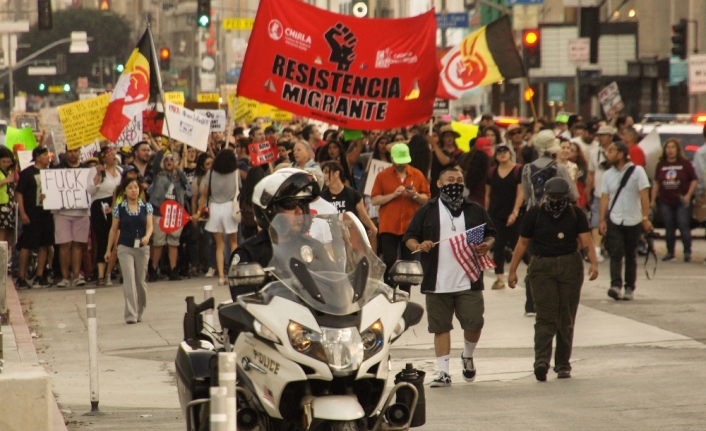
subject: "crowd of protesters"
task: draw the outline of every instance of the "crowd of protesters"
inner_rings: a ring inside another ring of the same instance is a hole
[[[598,259],[602,262],[600,202],[604,173],[612,166],[606,156],[612,142],[624,142],[631,162],[644,167],[645,157],[637,143],[640,137],[627,116],[610,125],[598,120],[584,122],[578,115],[560,115],[553,121],[543,118],[532,124],[512,124],[499,129],[490,114],[482,116],[477,137],[470,140],[470,152],[460,150],[457,143],[460,135],[450,124],[421,124],[402,129],[365,131],[351,135],[334,127],[323,132],[317,125],[303,121],[280,127],[263,127],[262,120],[235,128],[231,136],[212,132],[206,153],[162,136],[143,135],[143,140],[130,148],[115,148],[105,141],[95,157],[81,162],[79,149],[51,155],[43,145],[33,150],[33,165],[20,172],[13,151],[0,147],[0,238],[15,243],[19,251],[12,267],[19,288],[58,286],[109,285],[120,276],[141,277],[142,270],[126,272],[119,246],[138,248],[143,239],[110,233],[136,213],[134,204],[151,217],[148,256],[131,256],[130,265],[140,265],[146,260],[146,281],[177,280],[187,277],[216,277],[225,285],[230,252],[259,230],[252,214],[251,194],[256,182],[273,171],[285,167],[303,168],[319,178],[323,198],[337,211],[352,211],[362,220],[372,243],[388,268],[399,258],[411,258],[401,239],[416,209],[439,194],[439,173],[455,166],[464,176],[464,199],[484,206],[498,231],[493,256],[497,265],[494,289],[505,288],[505,267],[518,240],[522,216],[534,202],[533,190],[523,180],[523,166],[531,164],[542,167],[555,163],[571,185],[572,199],[588,216]],[[681,229],[685,261],[690,260],[689,207],[698,179],[677,141],[667,142],[656,173],[650,204],[661,211],[667,231],[667,261],[675,258],[675,230]],[[38,172],[52,168],[90,168],[88,190],[93,199],[89,210],[44,211]],[[165,200],[175,200],[189,212],[192,220],[177,231],[166,233],[160,228],[160,207]],[[273,163],[253,167],[247,145],[267,140],[277,148],[279,156]],[[367,188],[370,160],[392,163],[392,167],[378,173],[373,186]],[[238,224],[232,217],[235,195],[243,215]],[[130,313],[130,320],[140,320],[140,310]],[[556,137],[560,145],[546,145]],[[137,184],[138,202],[133,199]]]

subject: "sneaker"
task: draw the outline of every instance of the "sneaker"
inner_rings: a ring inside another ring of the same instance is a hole
[[[51,287],[52,284],[46,280],[47,279],[42,276],[36,276],[32,285],[33,288],[46,288]]]
[[[673,253],[667,253],[662,259],[663,262],[670,261],[675,259],[675,257]]]
[[[86,281],[83,275],[79,275],[76,279],[73,280],[73,286],[79,287],[77,286],[82,286],[86,285]]]
[[[492,286],[492,290],[497,290],[504,289],[506,286],[504,281],[500,280],[496,280]]]
[[[150,282],[154,282],[158,281],[157,273],[156,269],[150,266],[151,267],[148,267],[147,281]]]
[[[211,278],[213,277],[215,273],[215,269],[213,268],[209,268],[205,275],[206,278]]]
[[[474,382],[476,375],[476,370],[474,366],[473,358],[466,358],[462,356],[463,372],[463,377],[465,381],[470,382]]]
[[[561,370],[556,374],[558,374],[557,378],[560,379],[564,379],[571,378],[571,371],[569,370]]]
[[[536,316],[536,312],[525,312],[524,315],[526,317],[534,317]]]
[[[628,301],[633,300],[634,298],[634,289],[625,289],[625,292],[622,298],[623,300]]]
[[[541,382],[545,382],[547,380],[548,366],[546,363],[539,363],[536,367],[535,365],[534,373],[537,380],[537,381]]]
[[[433,388],[442,387],[447,387],[451,386],[451,379],[449,375],[445,372],[442,371],[437,378],[433,380],[430,386]]]
[[[70,287],[71,283],[67,279],[63,279],[57,283],[56,286],[59,288],[65,288]]]
[[[179,269],[175,268],[171,270],[169,274],[169,280],[172,281],[177,281],[182,280],[182,277],[179,275],[178,270]]]
[[[597,253],[596,255],[598,264],[599,263],[601,263],[605,261],[605,258],[602,253]]]
[[[684,256],[684,262],[686,263],[691,262],[691,254],[689,253],[685,253]]]
[[[110,275],[107,275],[105,278],[105,286],[111,286],[113,285],[112,280]]]
[[[619,287],[612,287],[607,291],[608,296],[616,300],[620,300],[621,298],[621,288]]]
[[[19,278],[16,284],[17,289],[31,289],[32,286],[31,285],[28,281],[27,279],[21,278],[20,280]]]

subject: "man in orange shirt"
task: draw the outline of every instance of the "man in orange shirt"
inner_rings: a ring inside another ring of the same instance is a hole
[[[393,146],[391,150],[392,166],[385,169],[378,174],[375,180],[371,194],[372,204],[380,206],[379,213],[379,222],[380,242],[383,254],[383,260],[386,266],[385,281],[389,284],[389,269],[396,262],[404,234],[411,220],[418,208],[429,200],[430,196],[429,184],[421,171],[408,165],[411,159],[408,146],[402,142]],[[401,246],[401,259],[406,260],[412,260],[412,253],[407,247]],[[408,293],[410,287],[406,287]]]

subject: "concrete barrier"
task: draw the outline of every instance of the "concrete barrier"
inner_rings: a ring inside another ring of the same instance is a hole
[[[51,389],[51,382],[44,368],[39,364],[7,362],[4,371],[0,376],[0,425],[0,429],[4,431],[24,431],[28,430],[45,431],[54,431],[54,421],[55,401]]]

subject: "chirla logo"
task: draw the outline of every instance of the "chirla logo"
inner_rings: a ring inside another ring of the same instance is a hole
[[[269,22],[268,29],[268,33],[270,37],[274,40],[278,40],[282,38],[284,32],[284,28],[281,22],[277,19],[273,19]]]

